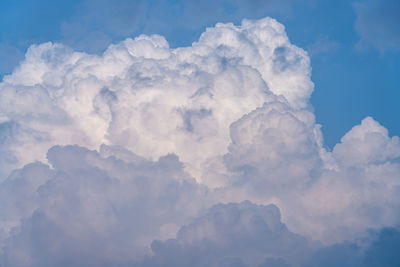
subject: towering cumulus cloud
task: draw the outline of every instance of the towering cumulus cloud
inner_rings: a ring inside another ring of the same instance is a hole
[[[282,25],[269,17],[258,21],[243,21],[241,26],[220,24],[206,30],[192,46],[172,49],[164,38],[158,35],[142,36],[112,45],[101,55],[92,55],[73,51],[64,45],[48,43],[31,46],[19,67],[0,84],[0,246],[0,265],[11,266],[298,266],[326,266],[327,259],[342,254],[355,254],[348,259],[356,265],[365,263],[365,250],[372,251],[379,263],[381,245],[389,243],[398,244],[398,231],[396,227],[400,222],[400,142],[398,136],[390,137],[386,129],[369,116],[348,132],[331,152],[325,149],[322,135],[309,103],[313,87],[309,57],[304,50],[291,44]]]
[[[310,74],[309,60],[304,51],[290,44],[282,25],[271,18],[255,22],[244,21],[240,28],[230,24],[219,24],[214,28],[208,29],[192,47],[170,49],[162,36],[140,36],[109,47],[101,57],[74,52],[59,44],[48,43],[30,47],[25,60],[13,74],[6,77],[1,85],[1,118],[7,131],[7,143],[2,149],[7,156],[2,162],[2,169],[8,170],[34,160],[43,159],[47,149],[56,144],[77,144],[96,149],[102,144],[122,146],[144,157],[154,159],[169,153],[176,153],[195,177],[200,180],[204,164],[227,152],[230,124],[277,95],[284,97],[293,107],[300,108],[305,107],[313,86],[309,78]]]

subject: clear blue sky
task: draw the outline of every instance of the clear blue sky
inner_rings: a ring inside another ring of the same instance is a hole
[[[98,54],[111,43],[143,33],[158,33],[165,36],[172,47],[189,45],[198,38],[206,26],[213,26],[217,22],[233,22],[237,24],[244,18],[254,19],[270,16],[283,23],[292,42],[308,51],[311,58],[315,88],[311,101],[317,117],[317,122],[322,124],[326,143],[330,147],[337,143],[343,134],[367,116],[372,116],[389,130],[390,135],[400,135],[400,0],[337,1],[321,0],[245,0],[203,0],[151,0],[147,1],[109,0],[71,0],[67,1],[51,0],[1,0],[0,5],[0,77],[10,73],[22,58],[30,44],[51,41],[61,42],[79,50]]]

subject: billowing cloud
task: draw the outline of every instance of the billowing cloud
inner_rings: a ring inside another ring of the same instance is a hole
[[[154,256],[144,265],[155,266],[255,266],[275,262],[280,263],[290,262],[297,265],[309,257],[311,253],[318,245],[308,241],[303,237],[290,232],[280,220],[280,211],[275,205],[259,206],[246,202],[238,204],[220,204],[213,207],[203,216],[199,218],[189,225],[182,227],[179,231],[176,239],[171,239],[164,242],[154,241],[152,245]]]
[[[242,26],[238,27],[231,24],[219,24],[214,28],[208,29],[192,47],[170,49],[162,36],[142,36],[113,45],[101,56],[89,55],[75,52],[62,45],[48,43],[30,47],[25,60],[13,74],[5,77],[0,89],[1,106],[0,111],[1,122],[5,125],[12,123],[11,134],[7,135],[11,143],[1,148],[8,157],[1,162],[3,171],[36,160],[41,160],[52,145],[77,144],[96,149],[102,144],[120,145],[144,157],[155,159],[169,153],[176,153],[195,177],[200,180],[202,165],[208,159],[222,155],[228,151],[230,124],[276,95],[285,97],[294,108],[305,107],[313,88],[310,78],[309,59],[303,50],[290,44],[282,25],[271,19],[265,19],[256,22],[244,21]]]
[[[176,156],[170,155],[162,157],[156,162],[149,161],[130,153],[116,148],[102,146],[102,156],[97,152],[74,146],[54,147],[48,152],[48,159],[52,168],[40,163],[33,163],[15,172],[1,184],[1,212],[0,223],[2,231],[1,242],[3,249],[2,261],[5,266],[84,266],[108,263],[121,264],[141,257],[148,253],[152,239],[164,239],[174,237],[180,225],[187,223],[189,218],[193,218],[206,204],[207,189],[195,183],[195,180],[183,172],[182,165]]]
[[[330,243],[359,236],[368,228],[391,226],[399,224],[400,215],[399,196],[398,190],[400,183],[400,142],[397,136],[389,137],[387,130],[369,116],[348,132],[330,153],[321,147],[322,136],[312,114],[307,111],[292,111],[286,104],[267,104],[263,107],[255,110],[231,125],[232,143],[229,148],[229,153],[225,155],[224,161],[229,173],[229,186],[216,191],[221,197],[230,201],[240,201],[246,199],[259,203],[275,203],[281,208],[284,220],[291,229]]]
[[[77,52],[61,44],[48,43],[31,46],[20,66],[0,84],[0,173],[3,178],[0,187],[0,240],[2,247],[1,261],[7,266],[71,266],[140,264],[154,266],[168,263],[176,266],[192,264],[224,266],[262,265],[295,266],[312,259],[317,246],[361,238],[368,229],[398,226],[400,222],[400,142],[397,136],[390,137],[388,131],[373,118],[368,117],[351,129],[331,151],[324,148],[323,137],[309,103],[313,87],[310,77],[310,61],[305,51],[291,44],[281,24],[269,18],[256,21],[243,20],[242,25],[220,24],[206,30],[192,46],[171,49],[165,39],[160,35],[141,36],[112,45],[100,56]]]
[[[325,267],[342,266],[362,267],[383,266],[398,266],[400,263],[400,258],[397,250],[400,248],[400,231],[396,228],[384,228],[383,230],[370,232],[365,238],[365,240],[359,240],[359,242],[346,242],[322,248],[312,255],[305,266],[314,267],[327,266]]]
[[[398,228],[384,228],[379,231],[371,231],[358,240],[352,242],[348,241],[327,246],[323,246],[318,242],[312,241],[291,232],[281,223],[279,209],[273,205],[263,206],[255,205],[249,202],[243,202],[239,204],[228,203],[224,205],[220,204],[213,207],[205,214],[179,230],[177,238],[164,241],[153,241],[152,248],[154,255],[140,262],[139,266],[231,266],[288,267],[294,266],[311,267],[350,266],[354,267],[363,266],[397,266],[400,262],[398,251],[400,247],[400,233]]]
[[[293,3],[304,3],[308,1],[278,0],[261,1],[257,0],[232,0],[228,2],[223,0],[208,0],[198,1],[194,0],[176,1],[158,0],[150,2],[141,0],[117,0],[113,1],[103,0],[80,0],[75,5],[74,12],[60,23],[60,30],[61,40],[76,49],[91,52],[101,52],[106,49],[111,41],[120,40],[141,32],[149,34],[158,33],[172,40],[172,46],[182,45],[182,43],[189,44],[201,33],[206,26],[214,25],[218,22],[225,22],[238,21],[244,18],[260,18],[267,15],[280,15],[289,16],[293,10]],[[191,36],[188,41],[175,36]]]

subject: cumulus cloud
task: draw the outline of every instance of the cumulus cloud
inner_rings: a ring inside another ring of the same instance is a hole
[[[101,52],[106,49],[111,41],[119,40],[134,35],[139,32],[151,34],[158,33],[176,42],[172,46],[182,45],[182,41],[189,44],[202,32],[205,27],[220,22],[238,21],[244,18],[261,18],[267,14],[288,16],[292,13],[293,5],[300,2],[307,3],[307,1],[277,0],[262,1],[258,0],[233,0],[229,1],[219,0],[209,0],[197,1],[193,0],[177,1],[158,0],[150,2],[139,0],[132,1],[128,0],[117,0],[113,1],[103,0],[82,0],[76,3],[73,12],[61,22],[60,29],[61,41],[77,49],[89,52]],[[172,38],[181,35],[190,36],[189,40],[185,41],[180,38]]]
[[[399,221],[399,197],[400,167],[399,160],[400,145],[398,136],[389,137],[387,130],[369,116],[361,124],[354,127],[342,138],[341,143],[337,144],[330,155],[336,164],[332,169],[322,171],[312,187],[307,188],[303,201],[310,207],[310,211],[322,220],[321,225],[328,223],[330,239],[334,240],[341,235],[349,237],[359,235],[362,230],[371,227],[380,227],[397,225]]]
[[[1,259],[5,266],[69,266],[142,264],[151,266],[168,264],[181,265],[195,264],[215,266],[296,266],[311,259],[319,240],[327,245],[363,237],[368,229],[397,226],[400,222],[400,141],[372,118],[368,117],[351,129],[331,151],[324,149],[323,137],[308,101],[314,87],[310,79],[310,61],[305,51],[291,44],[282,25],[270,18],[256,21],[243,20],[242,25],[220,24],[206,30],[192,46],[171,49],[165,39],[160,35],[141,36],[112,45],[100,56],[77,52],[61,44],[48,43],[31,46],[20,66],[0,84],[0,169],[2,180],[0,187],[0,241],[3,248]]]
[[[221,198],[236,201],[248,199],[258,203],[276,203],[282,210],[284,221],[294,230],[327,242],[335,242],[359,236],[367,229],[395,225],[399,224],[399,204],[400,167],[399,160],[400,145],[398,136],[389,137],[387,130],[369,116],[346,134],[330,153],[321,147],[322,138],[318,125],[315,125],[312,113],[305,111],[291,112],[287,105],[267,104],[263,107],[255,110],[231,125],[232,143],[224,159],[230,176],[230,185],[217,191]]]
[[[209,209],[206,214],[196,219],[192,223],[181,228],[177,234],[177,238],[164,241],[154,241],[152,245],[153,256],[140,262],[139,266],[228,266],[289,267],[293,266],[312,267],[347,266],[397,266],[400,262],[398,251],[400,247],[400,231],[396,228],[384,228],[378,231],[372,231],[353,242],[348,241],[327,246],[323,246],[319,242],[311,241],[297,234],[292,233],[280,220],[279,209],[273,205],[263,206],[255,205],[249,202],[243,202],[239,204],[219,204]]]
[[[368,117],[363,120],[361,124],[354,127],[342,138],[340,143],[335,146],[333,152],[334,157],[339,160],[341,164],[349,166],[359,166],[377,164],[384,162],[389,162],[400,157],[400,141],[399,137],[395,136],[393,138],[389,138],[387,129],[382,126],[371,117]]]
[[[10,177],[1,184],[1,243],[3,247],[2,262],[6,266],[82,266],[112,263],[121,264],[143,256],[148,252],[152,239],[164,239],[174,237],[179,225],[187,223],[189,218],[194,217],[206,204],[207,189],[199,185],[182,170],[182,165],[174,154],[162,157],[156,162],[149,161],[135,155],[109,147],[103,147],[102,151],[107,157],[102,156],[97,152],[75,146],[53,147],[48,153],[48,158],[52,168],[40,163],[34,163],[14,172]],[[121,154],[124,161],[116,157]]]
[[[213,207],[203,216],[199,218],[192,223],[180,229],[176,239],[171,239],[164,242],[154,241],[151,246],[155,256],[146,263],[151,266],[244,266],[257,266],[263,263],[281,262],[286,263],[284,259],[297,265],[310,255],[317,244],[312,244],[303,237],[290,232],[280,220],[280,211],[275,205],[259,206],[246,202],[238,204],[220,204]]]
[[[35,160],[41,160],[48,148],[57,144],[77,144],[96,149],[102,144],[120,145],[142,156],[154,159],[169,153],[176,153],[195,177],[201,179],[202,164],[208,159],[221,156],[226,152],[229,144],[229,128],[230,124],[276,95],[284,97],[294,107],[305,107],[313,88],[310,78],[309,59],[303,50],[290,44],[282,25],[269,18],[254,22],[244,21],[242,26],[238,27],[231,24],[221,24],[207,30],[192,47],[170,49],[165,39],[160,36],[142,36],[113,45],[101,56],[96,56],[75,52],[60,44],[47,43],[30,47],[25,60],[13,74],[5,77],[0,89],[1,108],[0,113],[1,122],[16,124],[8,138],[14,140],[2,149],[8,158],[15,160],[2,160],[2,170],[9,170]],[[187,149],[188,143],[192,149]]]

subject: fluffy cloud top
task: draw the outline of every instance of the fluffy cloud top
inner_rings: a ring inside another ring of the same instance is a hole
[[[221,199],[232,201],[241,201],[246,199],[259,203],[276,203],[282,210],[284,221],[294,230],[328,242],[334,242],[349,238],[355,238],[368,228],[391,226],[399,224],[399,216],[400,156],[400,142],[397,136],[389,137],[386,129],[370,117],[363,120],[361,124],[356,126],[343,137],[341,142],[330,152],[321,147],[322,137],[313,115],[309,111],[292,109],[289,105],[280,103],[266,103],[263,107],[255,110],[231,125],[232,143],[229,148],[229,152],[224,157],[225,166],[229,175],[227,179],[228,186],[217,190],[216,194],[220,195]]]
[[[316,239],[331,244],[361,237],[370,228],[394,227],[400,224],[400,142],[398,136],[390,137],[386,129],[369,116],[351,129],[331,151],[325,150],[321,132],[308,101],[313,88],[310,78],[309,58],[304,51],[290,43],[282,25],[270,18],[257,21],[243,21],[242,25],[220,24],[206,30],[193,46],[171,49],[163,37],[143,35],[111,46],[100,56],[75,52],[64,45],[48,43],[31,46],[24,62],[0,84],[0,173],[3,178],[0,187],[0,226],[1,262],[6,266],[124,266],[133,264],[152,266],[165,265],[256,266],[298,266],[303,263],[319,264]],[[220,204],[230,202],[242,204]]]
[[[239,27],[230,24],[218,24],[201,35],[200,39],[190,47],[170,49],[162,36],[142,36],[110,46],[101,57],[74,52],[60,44],[48,43],[30,47],[25,60],[13,74],[4,78],[4,82],[0,84],[0,119],[3,124],[12,123],[11,132],[7,137],[11,142],[2,146],[2,151],[7,157],[1,161],[2,170],[8,170],[34,160],[42,160],[47,149],[56,144],[77,144],[96,149],[102,144],[120,145],[144,157],[154,159],[169,153],[177,153],[195,178],[201,179],[202,165],[207,160],[224,154],[229,144],[229,125],[243,115],[260,106],[266,101],[277,96],[283,97],[295,108],[305,107],[314,86],[310,80],[309,58],[303,50],[290,44],[282,25],[269,18],[254,22],[246,21]]]

